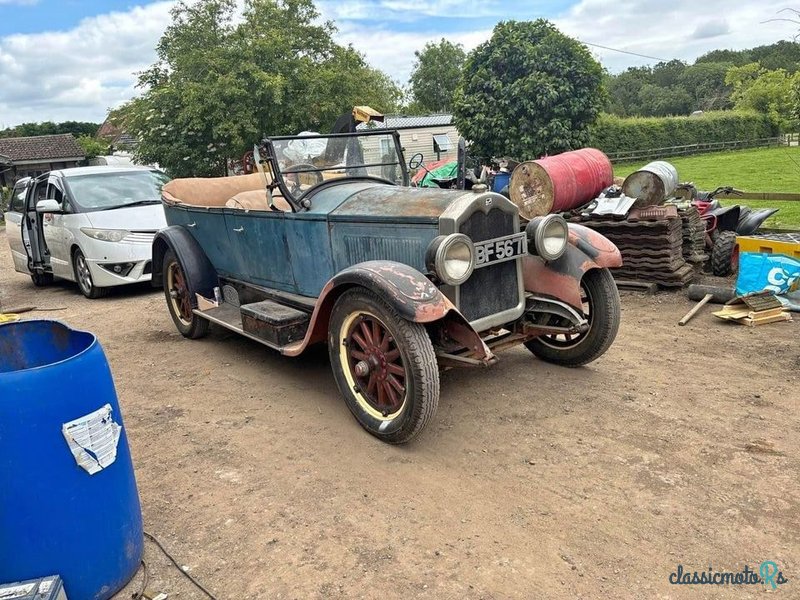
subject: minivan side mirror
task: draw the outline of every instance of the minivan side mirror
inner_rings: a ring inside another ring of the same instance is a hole
[[[62,211],[62,207],[56,200],[52,199],[45,199],[37,202],[36,207],[36,211],[39,213],[54,213]]]

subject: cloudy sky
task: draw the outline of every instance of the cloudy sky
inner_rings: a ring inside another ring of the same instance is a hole
[[[597,0],[317,0],[323,16],[336,22],[340,42],[353,44],[375,66],[387,72],[400,83],[406,83],[413,64],[413,53],[428,41],[446,37],[470,49],[488,38],[495,23],[501,20],[550,18],[566,33],[586,42],[600,62],[613,73],[629,67],[677,58],[690,61],[712,48],[740,49],[792,38],[799,28],[791,23],[763,21],[788,14],[778,12],[794,5],[778,0],[627,0],[623,2]],[[107,111],[134,95],[134,74],[154,62],[153,48],[170,19],[171,1],[121,0],[0,0],[0,129],[26,121],[103,120]],[[652,57],[645,58],[602,48],[598,45]]]

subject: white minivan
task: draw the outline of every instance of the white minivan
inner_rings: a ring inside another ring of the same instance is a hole
[[[51,171],[38,177],[21,179],[15,185],[9,208],[5,215],[8,239],[16,272],[30,274],[36,286],[51,284],[54,277],[76,281],[81,292],[88,298],[99,298],[111,287],[151,280],[151,245],[155,232],[167,226],[160,198],[162,185],[170,179],[162,172],[152,168],[92,166]]]

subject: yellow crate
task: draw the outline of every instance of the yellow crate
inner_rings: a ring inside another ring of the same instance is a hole
[[[800,259],[800,233],[767,233],[750,236],[737,236],[737,242],[740,252],[749,252],[762,253],[781,254]]]

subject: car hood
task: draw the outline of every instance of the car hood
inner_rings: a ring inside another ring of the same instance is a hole
[[[446,209],[465,195],[473,198],[474,193],[457,190],[449,190],[434,188],[415,188],[387,185],[377,185],[365,186],[361,185],[355,188],[354,192],[350,194],[334,209],[330,212],[330,220],[367,220],[374,219],[387,220],[410,219],[426,221],[436,221]]]
[[[146,205],[102,211],[96,211],[84,213],[93,228],[104,229],[124,229],[136,231],[155,231],[166,227],[167,225],[162,204]]]

